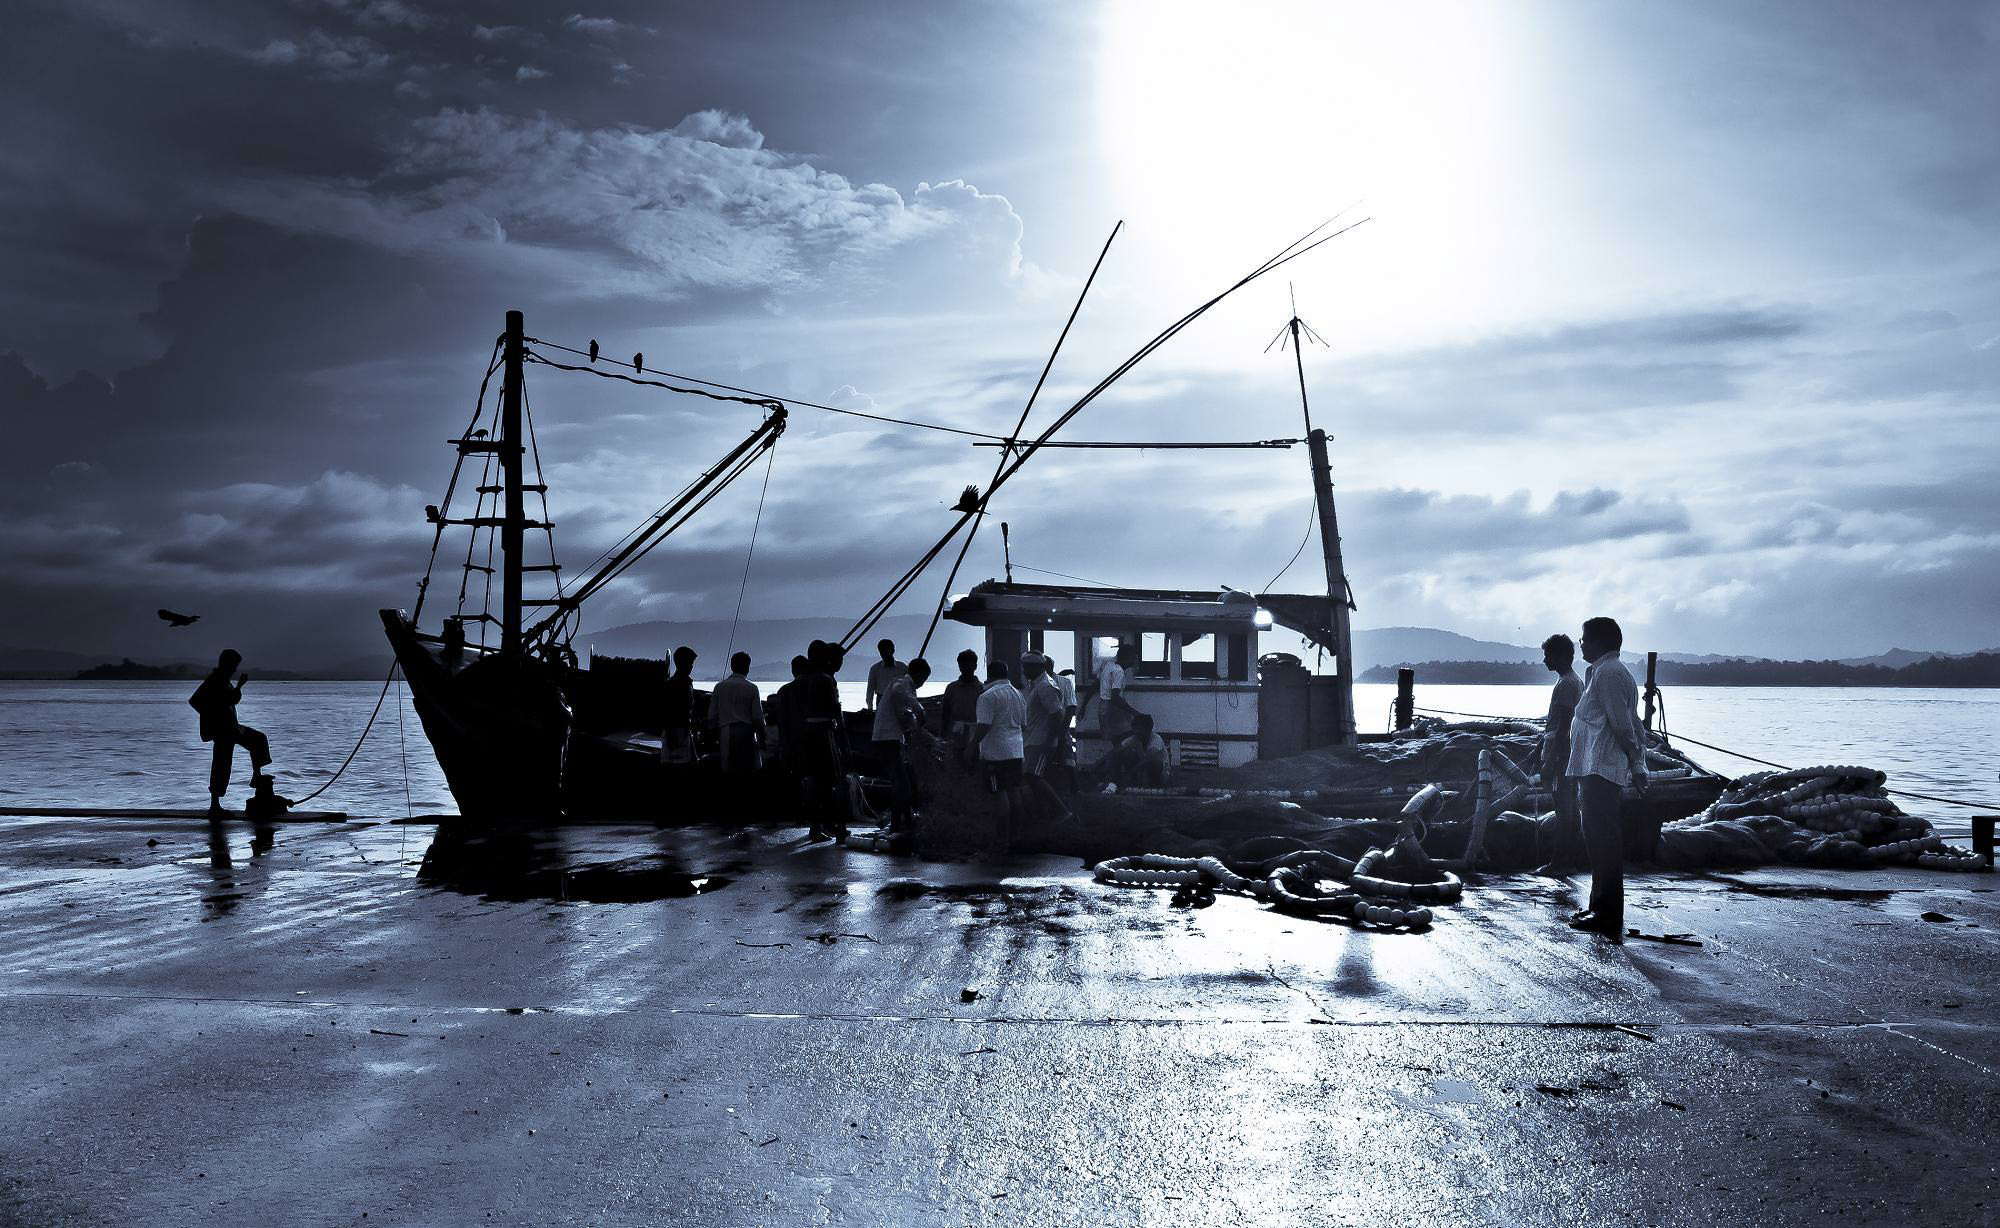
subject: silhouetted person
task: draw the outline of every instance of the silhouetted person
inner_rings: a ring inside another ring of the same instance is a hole
[[[250,753],[254,778],[271,760],[267,738],[262,732],[236,721],[236,709],[248,674],[239,674],[232,684],[230,676],[242,662],[241,654],[230,648],[220,653],[217,666],[198,687],[188,701],[200,716],[199,731],[201,739],[212,744],[209,815],[225,814],[220,800],[227,792],[235,747],[241,745]]]
[[[720,770],[726,775],[745,775],[753,773],[759,765],[766,724],[761,697],[757,686],[746,678],[752,660],[747,652],[738,651],[730,657],[731,674],[716,685],[711,695],[710,718],[717,727]]]
[[[999,843],[1002,851],[1010,851],[1028,807],[1023,769],[1025,734],[1025,705],[1021,692],[1013,685],[1006,664],[993,659],[988,664],[987,683],[977,700],[974,738],[988,790],[1000,796],[1006,809]]]
[[[907,741],[912,738],[930,739],[931,735],[923,727],[923,711],[916,692],[930,677],[929,663],[920,657],[910,662],[906,669],[896,675],[878,704],[872,727],[873,746],[878,758],[884,765],[893,788],[889,829],[900,832],[908,829],[916,803],[916,787],[907,758]]]
[[[1621,791],[1630,783],[1643,792],[1646,779],[1644,752],[1638,731],[1636,683],[1621,663],[1622,631],[1612,618],[1596,617],[1582,624],[1581,654],[1589,664],[1572,723],[1571,747],[1566,775],[1574,781],[1592,879],[1588,908],[1571,917],[1572,928],[1600,933],[1619,943],[1623,938],[1623,832],[1620,817]]]
[[[886,638],[878,642],[879,660],[871,664],[868,672],[863,706],[872,712],[877,709],[882,697],[886,696],[895,678],[906,668],[895,659],[895,644]]]
[[[683,645],[675,649],[672,655],[673,671],[666,683],[664,700],[665,710],[663,725],[661,759],[663,763],[687,764],[693,761],[692,721],[693,717],[693,681],[691,672],[698,654],[690,647]]]
[[[957,654],[956,660],[960,671],[958,677],[946,685],[941,710],[943,732],[950,743],[954,756],[963,764],[970,766],[973,758],[973,732],[977,722],[977,700],[984,686],[977,675],[978,654],[968,648]]]
[[[1167,767],[1167,749],[1164,741],[1154,731],[1154,719],[1149,715],[1140,712],[1134,719],[1131,729],[1109,753],[1106,760],[1106,778],[1120,788],[1141,787],[1161,788],[1165,786]]]
[[[1567,871],[1587,864],[1574,780],[1567,775],[1571,744],[1571,725],[1584,685],[1573,670],[1575,647],[1569,636],[1556,633],[1542,643],[1544,667],[1556,675],[1541,747],[1541,778],[1551,791],[1555,816],[1545,872]]]
[[[844,843],[849,831],[842,816],[845,804],[841,795],[845,785],[846,735],[837,677],[845,652],[836,644],[814,640],[806,653],[812,668],[805,681],[807,735],[803,760],[807,778],[806,793],[811,804],[809,840],[832,838]]]
[[[807,775],[805,768],[807,742],[809,738],[807,680],[813,667],[805,654],[793,656],[790,664],[792,679],[780,687],[772,698],[769,718],[777,728],[780,766],[790,783],[793,797],[799,802],[802,812],[811,814],[813,804],[805,790]]]

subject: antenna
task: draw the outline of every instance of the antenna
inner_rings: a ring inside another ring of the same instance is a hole
[[[1345,570],[1335,508],[1326,432],[1312,426],[1301,352],[1306,339],[1332,348],[1298,316],[1294,289],[1292,300],[1293,314],[1264,352],[1289,342],[1294,354],[1311,463],[1316,512],[1321,534],[1327,589],[1331,607],[1333,636],[1342,706],[1339,725],[1340,741],[1352,745],[1356,739],[1353,705],[1353,662],[1350,614],[1355,607]]]
[[[1010,585],[1013,581],[1011,558],[1010,533],[1008,522],[1002,522],[1001,526],[1003,545],[1003,558],[1005,570],[1005,579]]]

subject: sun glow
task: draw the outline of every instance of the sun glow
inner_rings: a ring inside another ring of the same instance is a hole
[[[1314,295],[1308,316],[1343,333],[1395,337],[1408,323],[1485,300],[1501,276],[1506,228],[1517,223],[1510,188],[1522,169],[1512,161],[1522,92],[1513,85],[1527,62],[1501,8],[1469,3],[1311,3],[1300,0],[1256,0],[1227,4],[1114,0],[1103,31],[1099,111],[1103,152],[1120,200],[1160,288],[1182,293],[1214,282],[1218,272],[1249,265],[1336,209],[1361,201],[1353,216],[1373,216],[1331,262],[1314,257],[1298,276],[1337,283],[1338,292]]]

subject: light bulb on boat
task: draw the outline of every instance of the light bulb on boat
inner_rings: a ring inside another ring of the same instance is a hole
[[[1253,626],[1260,630],[1268,630],[1273,626],[1274,618],[1268,610],[1260,608],[1255,611],[1253,618]]]

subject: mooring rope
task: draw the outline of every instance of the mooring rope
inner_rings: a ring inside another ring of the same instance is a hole
[[[297,800],[293,805],[302,805],[323,793],[337,781],[354,760],[372,727],[399,669],[399,663],[392,663],[380,694],[360,736],[339,767],[321,786]]]

